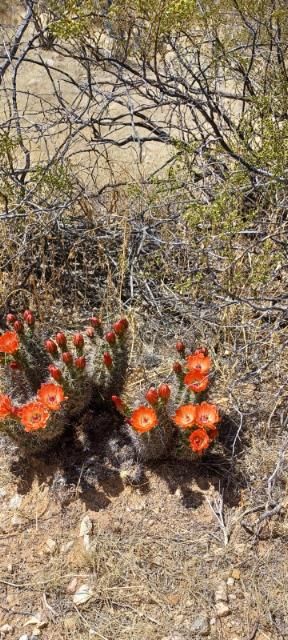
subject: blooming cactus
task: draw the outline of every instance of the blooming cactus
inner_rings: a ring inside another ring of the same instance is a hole
[[[105,338],[101,320],[95,316],[91,318],[85,332],[74,333],[59,331],[53,336],[43,337],[35,321],[34,313],[27,309],[22,315],[8,314],[6,320],[8,330],[0,334],[0,365],[3,369],[1,376],[3,393],[0,397],[0,428],[23,446],[34,450],[43,448],[63,433],[65,426],[87,409],[94,396],[98,403],[110,400],[111,391],[121,392],[124,383],[128,346],[128,322],[125,318],[115,322],[116,332],[108,331]]]

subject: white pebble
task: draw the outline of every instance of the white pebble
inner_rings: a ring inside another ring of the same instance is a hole
[[[228,616],[230,614],[230,610],[226,603],[222,601],[220,601],[216,603],[216,611],[217,617],[221,618],[224,617]]]
[[[223,582],[220,582],[215,591],[215,601],[216,603],[221,602],[227,602],[228,600],[227,586],[226,582],[222,581]]]

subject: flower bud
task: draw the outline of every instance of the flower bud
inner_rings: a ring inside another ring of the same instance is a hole
[[[63,352],[62,357],[63,362],[68,366],[73,364],[73,355],[69,352]]]
[[[10,368],[13,370],[21,370],[21,366],[19,362],[15,361],[11,361],[10,364]]]
[[[111,356],[109,352],[104,352],[103,357],[103,362],[104,364],[107,368],[111,368],[113,363],[112,357]]]
[[[166,402],[169,400],[171,393],[171,391],[169,385],[163,383],[159,385],[158,390],[158,394],[161,399]]]
[[[115,332],[117,335],[121,335],[127,330],[128,326],[128,322],[126,318],[122,318],[113,324],[113,328]]]
[[[8,313],[6,317],[6,323],[7,325],[12,324],[16,321],[16,316],[14,314],[10,313]]]
[[[30,326],[33,326],[35,323],[35,318],[33,312],[29,310],[25,310],[23,314],[23,318],[26,323]]]
[[[114,332],[110,331],[105,334],[105,340],[111,345],[113,345],[114,344],[116,340],[116,336]]]
[[[125,412],[125,406],[122,400],[119,396],[116,395],[112,395],[111,397],[112,401],[114,404],[116,409],[121,413]]]
[[[176,345],[176,350],[180,353],[184,353],[185,351],[185,345],[183,341],[179,340],[178,342],[177,340],[175,347]]]
[[[91,317],[89,320],[90,324],[95,328],[99,328],[102,324],[100,318],[96,317]]]
[[[150,387],[150,389],[146,392],[145,397],[149,404],[154,405],[158,403],[159,397],[157,389],[154,387]]]
[[[124,330],[128,329],[129,323],[127,319],[128,318],[123,318],[119,321],[121,322],[124,329]]]
[[[56,334],[55,340],[59,347],[62,349],[66,347],[67,341],[65,334],[62,332],[60,332]]]
[[[80,356],[76,358],[75,358],[74,362],[75,366],[79,369],[84,369],[86,365],[86,360],[84,356]]]
[[[78,349],[82,349],[84,345],[84,339],[82,334],[80,333],[76,333],[73,337],[73,343],[77,350]]]
[[[54,341],[53,341],[49,339],[47,340],[46,340],[44,344],[46,349],[50,354],[54,354],[57,353],[57,346]]]
[[[51,365],[48,366],[48,369],[52,378],[53,378],[57,381],[60,381],[62,378],[62,374],[60,370],[60,369],[55,366],[51,364]]]
[[[179,362],[174,362],[173,367],[173,371],[177,374],[181,374],[183,370],[182,367],[181,363]]]
[[[19,333],[23,333],[24,329],[24,326],[22,322],[18,320],[16,320],[13,326],[15,331],[19,334]]]
[[[93,327],[92,326],[88,326],[90,327],[87,327],[85,332],[88,337],[92,339],[95,335],[95,331]]]

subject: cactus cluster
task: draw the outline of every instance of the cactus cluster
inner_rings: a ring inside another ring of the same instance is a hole
[[[91,317],[84,332],[59,332],[55,335],[44,339],[40,327],[36,322],[32,311],[26,309],[20,318],[10,312],[7,316],[6,321],[8,328],[0,337],[1,392],[0,397],[0,428],[21,446],[32,451],[43,450],[61,437],[67,426],[77,419],[89,406],[92,400],[97,404],[110,400],[112,390],[122,393],[128,362],[128,322],[125,317],[114,323],[112,329],[105,333],[100,318]]]
[[[6,319],[7,329],[0,337],[0,365],[2,369],[0,395],[0,429],[17,442],[19,446],[33,452],[47,448],[62,437],[68,425],[79,437],[79,424],[85,424],[85,416],[92,410],[97,425],[97,413],[107,410],[107,422],[111,417],[112,402],[121,416],[124,428],[122,441],[120,432],[112,437],[110,449],[120,462],[120,466],[133,459],[144,462],[175,454],[182,457],[202,455],[212,444],[218,436],[219,413],[216,406],[207,402],[205,396],[209,385],[212,362],[205,347],[199,347],[191,353],[187,353],[185,345],[181,340],[175,344],[180,360],[170,365],[176,381],[170,384],[163,382],[156,387],[152,386],[140,397],[135,397],[135,385],[131,398],[127,384],[129,339],[128,322],[126,317],[116,321],[106,333],[99,317],[91,317],[82,332],[60,331],[53,335],[44,337],[40,326],[36,322],[32,311],[26,309],[20,318],[10,312]],[[85,428],[79,442],[86,438]]]
[[[155,460],[175,453],[177,457],[192,459],[202,455],[212,444],[218,436],[218,424],[221,419],[216,405],[206,402],[205,396],[209,385],[212,362],[205,347],[198,347],[194,352],[187,354],[185,344],[181,341],[177,341],[176,348],[181,360],[173,363],[172,370],[176,378],[175,383],[170,385],[162,383],[157,387],[151,386],[140,398],[135,399],[135,392],[131,399],[127,393],[122,397],[113,394],[112,400],[116,408],[124,417],[126,428],[137,454],[137,459],[144,462],[150,460]]]

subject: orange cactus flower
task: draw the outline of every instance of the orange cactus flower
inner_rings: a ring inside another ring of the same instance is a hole
[[[156,413],[151,407],[141,406],[133,411],[130,419],[130,423],[135,430],[142,433],[147,432],[151,430],[156,427],[158,423],[158,419]]]
[[[192,450],[196,453],[200,455],[209,447],[210,441],[209,437],[207,433],[204,429],[199,428],[192,432],[190,436],[189,437],[189,444]]]
[[[13,354],[14,353],[19,349],[20,343],[18,335],[13,331],[8,331],[6,332],[0,336],[0,352],[9,354]]]
[[[41,403],[36,401],[28,403],[20,408],[17,412],[17,414],[25,428],[26,432],[36,431],[40,429],[44,429],[46,427],[50,414],[47,408]]]
[[[188,429],[192,428],[195,423],[196,413],[196,405],[190,404],[180,406],[177,410],[175,414],[172,419],[177,426],[182,429]]]
[[[13,414],[13,407],[10,398],[6,395],[0,394],[0,419],[5,418]]]
[[[220,420],[220,418],[217,407],[213,404],[210,404],[206,402],[202,402],[202,403],[196,406],[196,424],[200,427],[207,429],[216,429],[216,425]]]
[[[206,356],[202,353],[195,353],[187,357],[186,362],[187,367],[189,371],[194,372],[196,371],[201,373],[204,377],[210,372],[212,362],[210,357]]]
[[[189,390],[196,392],[194,393],[199,393],[206,390],[208,386],[209,382],[208,376],[203,376],[201,372],[196,370],[197,371],[191,371],[185,375],[184,379],[184,383],[188,386]]]
[[[64,396],[64,392],[62,387],[53,383],[43,383],[40,388],[37,395],[38,399],[42,404],[45,408],[50,410],[55,411],[59,410],[63,401],[68,398]]]

